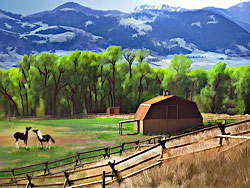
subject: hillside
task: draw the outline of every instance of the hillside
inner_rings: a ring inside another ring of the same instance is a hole
[[[154,57],[165,57],[172,54],[179,53],[190,54],[194,53],[203,54],[209,52],[225,54],[229,57],[250,57],[250,52],[249,47],[250,33],[245,30],[237,24],[215,11],[210,10],[189,10],[177,8],[173,8],[165,6],[160,9],[140,8],[128,14],[113,10],[108,11],[94,10],[75,3],[66,3],[52,10],[46,11],[31,15],[24,16],[0,10],[0,34],[5,37],[0,38],[0,64],[7,64],[0,67],[5,67],[15,60],[19,59],[22,55],[31,53],[64,51],[67,52],[76,50],[88,50],[98,52],[102,51],[110,45],[118,45],[124,48],[138,49],[143,47],[149,49]]]

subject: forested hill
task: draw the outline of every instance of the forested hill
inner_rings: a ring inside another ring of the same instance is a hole
[[[199,108],[203,112],[237,114],[250,113],[250,66],[230,67],[226,67],[225,63],[218,62],[211,70],[207,71],[200,69],[189,70],[192,62],[182,54],[174,56],[168,69],[158,68],[152,69],[144,59],[150,54],[148,50],[131,51],[127,49],[123,50],[118,46],[110,46],[102,53],[97,53],[86,51],[74,51],[70,55],[60,57],[54,54],[47,53],[24,55],[17,68],[4,69],[0,69],[0,117],[7,116],[37,116],[66,114],[71,115],[81,113],[96,113],[105,112],[105,109],[110,106],[121,106],[121,113],[134,113],[141,102],[162,94],[165,89],[171,90],[171,94],[183,97],[196,102]]]
[[[50,11],[47,11],[27,16],[18,15],[0,10],[0,63],[12,62],[20,58],[25,54],[41,52],[55,52],[59,50],[70,51],[79,50],[102,51],[111,45],[118,45],[124,48],[136,49],[145,48],[150,49],[150,52],[156,56],[166,56],[170,54],[181,53],[196,53],[203,54],[207,51],[225,54],[231,57],[250,57],[249,45],[250,41],[250,34],[236,23],[220,14],[205,10],[179,11],[170,11],[170,9],[162,9],[158,10],[152,9],[145,9],[127,14],[117,11],[108,11],[94,10],[75,3],[66,3]]]

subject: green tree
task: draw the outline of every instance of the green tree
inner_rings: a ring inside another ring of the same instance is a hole
[[[128,48],[123,50],[123,55],[127,62],[128,62],[129,66],[130,79],[131,77],[132,79],[132,70],[131,66],[132,68],[132,64],[134,61],[136,56],[136,52],[131,52]]]
[[[106,54],[107,59],[108,57],[108,61],[112,66],[112,76],[113,74],[112,81],[112,96],[113,100],[112,101],[112,105],[114,106],[116,105],[115,100],[116,102],[115,93],[115,64],[116,64],[118,60],[122,58],[122,50],[120,46],[111,46],[107,48],[105,52]]]
[[[169,68],[177,72],[178,73],[183,75],[187,73],[187,71],[190,67],[192,63],[192,61],[182,54],[178,55],[176,53],[172,59],[171,59]]]
[[[53,86],[52,86],[50,81],[53,79],[53,76],[51,72],[52,72],[55,67],[55,63],[56,63],[59,57],[57,55],[53,54],[45,53],[41,53],[38,57],[37,55],[37,59],[35,62],[35,66],[38,70],[40,74],[42,77],[44,83],[43,90],[43,98],[45,105],[45,115],[49,115],[52,114],[53,109],[52,98],[51,90],[53,90]]]
[[[205,87],[207,83],[207,72],[206,70],[198,69],[193,69],[193,71],[192,69],[188,75],[192,76],[191,77],[191,83],[192,81],[191,88],[191,93],[190,100],[193,101],[194,96],[199,96],[201,89]]]
[[[139,49],[136,53],[136,58],[137,62],[142,63],[145,59],[146,58],[149,56],[149,50],[147,49],[142,49],[144,50]]]
[[[11,80],[12,76],[18,74],[19,76],[19,70],[15,68],[12,68],[8,70],[0,69],[0,92],[4,97],[9,100],[11,105],[14,109],[14,110],[10,109],[9,110],[12,114],[15,109],[17,116],[21,116],[20,115],[16,101],[15,101],[17,97],[16,96],[15,94],[17,93],[18,83]]]
[[[235,81],[233,85],[235,86],[235,92],[237,96],[237,107],[239,111],[240,114],[248,113],[249,115],[250,111],[250,66],[241,66],[239,67],[238,67],[235,73]]]
[[[208,83],[201,91],[201,95],[203,95],[203,102],[207,105],[206,109],[211,112],[214,113],[221,113],[223,110],[223,105],[225,98],[225,97],[228,93],[228,87],[229,75],[225,72],[226,64],[227,63],[223,63],[219,62],[215,65],[214,65],[210,71],[208,71]]]

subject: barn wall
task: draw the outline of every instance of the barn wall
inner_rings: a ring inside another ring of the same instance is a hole
[[[139,130],[140,128],[139,132],[143,134],[145,134],[144,130],[145,132],[144,127],[144,122],[145,121],[141,120],[140,121]]]
[[[201,125],[197,125],[203,122],[201,118],[186,118],[182,119],[148,119],[144,120],[144,125],[143,123],[144,130],[143,134],[156,133],[172,133],[182,131],[189,128],[199,126]],[[141,126],[140,127],[141,129]]]
[[[140,122],[133,122],[133,130],[136,132],[140,132],[140,126],[143,125],[143,121],[141,119]],[[139,124],[139,125],[138,126],[138,124]]]

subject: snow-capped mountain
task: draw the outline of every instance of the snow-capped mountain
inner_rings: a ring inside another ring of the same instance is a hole
[[[194,10],[190,11],[161,6],[161,8],[153,8],[137,11],[127,14],[116,11],[108,11],[94,10],[75,3],[66,3],[52,10],[26,16],[11,13],[0,10],[0,67],[8,67],[13,64],[25,54],[34,53],[38,53],[43,51],[50,52],[67,51],[82,50],[101,51],[111,45],[119,45],[125,48],[137,49],[142,48],[148,48],[153,56],[167,56],[175,53],[194,54],[206,52],[225,54],[231,57],[250,57],[250,34],[237,24],[220,14],[205,10]]]
[[[64,4],[59,6],[52,10],[48,11],[41,12],[34,14],[28,16],[31,17],[41,17],[47,14],[51,14],[56,12],[59,11],[74,11],[83,13],[89,16],[120,16],[124,14],[126,14],[122,12],[117,10],[109,10],[105,11],[99,10],[95,10],[81,5],[77,3],[72,2],[68,2]]]
[[[143,4],[145,5],[141,5],[134,8],[134,12],[138,12],[150,10],[158,10],[172,12],[184,12],[190,10],[188,9],[187,9],[179,7],[175,7],[164,4],[156,6],[157,5],[151,5]]]

